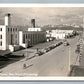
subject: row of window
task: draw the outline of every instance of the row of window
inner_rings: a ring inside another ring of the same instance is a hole
[[[18,30],[16,29],[18,28],[8,28],[8,32],[11,31],[12,32],[13,30],[13,32]]]
[[[23,34],[23,42],[24,44],[26,39],[30,39],[31,37],[31,41],[33,39],[39,38],[37,39],[40,39],[40,37],[44,36],[40,34],[41,35],[35,34]]]
[[[23,37],[27,39],[28,38],[36,36],[35,37],[38,36],[38,37],[42,35],[37,35],[37,34],[23,34]],[[42,36],[43,36],[43,35]]]

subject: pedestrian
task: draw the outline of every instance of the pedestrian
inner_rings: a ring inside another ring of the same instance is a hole
[[[26,68],[26,64],[24,62],[23,67],[24,70]]]
[[[24,53],[22,56],[24,57]]]
[[[39,49],[37,47],[37,53]]]

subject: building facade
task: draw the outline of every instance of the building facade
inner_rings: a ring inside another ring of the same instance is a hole
[[[0,50],[5,50],[9,49],[11,51],[18,50],[21,45],[23,47],[26,48],[30,46],[32,46],[38,43],[45,42],[46,40],[46,33],[41,30],[41,28],[28,28],[23,26],[11,26],[11,15],[10,14],[6,14],[5,17],[5,24],[4,25],[0,25]],[[33,20],[34,27],[35,27],[34,21]]]
[[[36,31],[38,32],[30,31],[19,31],[19,45],[20,45],[26,48],[27,47],[29,47],[39,43],[45,42],[46,40],[46,36],[45,32],[39,31],[41,32]]]
[[[72,30],[63,30],[58,29],[54,30],[47,30],[46,33],[46,37],[48,42],[51,38],[51,41],[53,37],[54,38],[58,40],[59,39],[65,39],[66,36],[73,34],[74,31]]]

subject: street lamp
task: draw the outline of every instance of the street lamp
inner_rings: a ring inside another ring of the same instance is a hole
[[[29,57],[28,56],[27,48],[28,44],[27,42],[28,42],[26,39],[26,57],[25,58]]]
[[[28,39],[28,43],[30,46],[30,39]]]

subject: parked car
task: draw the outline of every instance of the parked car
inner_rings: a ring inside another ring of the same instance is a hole
[[[50,48],[45,48],[46,52],[50,51]]]
[[[58,42],[57,44],[56,42],[56,47],[62,44],[64,42]]]
[[[57,44],[56,42],[56,47],[59,46],[58,42]]]
[[[48,47],[51,49],[50,50],[54,48],[52,45]]]
[[[69,42],[65,41],[64,40],[64,44],[63,42],[64,46],[68,46],[69,44]]]
[[[45,53],[41,51],[37,51],[39,52],[35,53],[35,56],[40,56],[44,54]]]
[[[80,53],[80,50],[78,49],[75,50],[76,53]]]
[[[78,43],[76,50],[75,51],[76,53],[80,53],[80,45]]]
[[[59,46],[60,45],[64,42],[59,42]]]
[[[41,52],[46,53],[46,49],[41,49]]]

